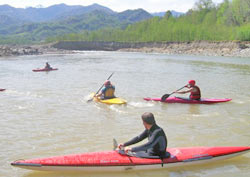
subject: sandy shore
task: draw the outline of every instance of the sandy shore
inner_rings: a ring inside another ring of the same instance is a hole
[[[108,42],[101,42],[67,41],[52,44],[40,45],[25,46],[11,45],[0,45],[0,57],[6,56],[29,55],[34,55],[54,53],[54,54],[69,53],[75,52],[76,50],[85,51],[91,50],[102,51],[121,51],[136,52],[155,53],[178,54],[194,55],[205,56],[222,56],[245,57],[250,57],[250,42],[208,42],[204,41],[194,42],[174,42],[142,43],[130,43]]]

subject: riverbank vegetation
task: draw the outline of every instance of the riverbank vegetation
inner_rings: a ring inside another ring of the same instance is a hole
[[[212,0],[200,0],[195,3],[194,7],[185,14],[179,17],[174,17],[169,10],[164,17],[155,17],[135,24],[129,25],[124,29],[118,29],[112,28],[93,31],[84,31],[80,33],[72,33],[48,38],[45,42],[66,41],[105,41],[128,42],[169,42],[167,41],[175,42],[204,41],[232,41],[236,40],[243,41],[250,41],[250,0],[225,0],[221,3],[217,5],[212,2]]]

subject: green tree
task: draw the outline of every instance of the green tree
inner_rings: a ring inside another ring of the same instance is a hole
[[[234,19],[234,20],[236,23],[236,25],[241,25],[245,23],[250,22],[250,0],[233,0],[232,3],[232,11]]]
[[[224,0],[224,2],[219,5],[216,15],[217,15],[217,24],[226,24],[229,14],[228,11],[229,13],[229,7],[230,5],[229,0]]]
[[[211,9],[215,7],[215,5],[212,0],[200,0],[196,2],[194,6],[194,10],[195,9],[199,11],[206,9],[207,10]]]
[[[173,17],[171,11],[169,10],[165,13],[164,18],[168,19],[172,17]]]

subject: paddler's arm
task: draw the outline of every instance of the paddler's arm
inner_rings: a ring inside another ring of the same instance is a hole
[[[105,89],[105,88],[103,88],[100,93],[98,93],[93,97],[100,97],[103,93],[104,95]]]
[[[99,97],[103,94],[101,93],[97,93],[99,94],[94,95],[94,97]]]
[[[194,88],[190,88],[190,89],[183,91],[176,91],[173,93],[183,94],[193,92],[197,90]]]
[[[161,129],[156,130],[154,131],[149,139],[149,141],[147,143],[140,145],[136,147],[131,148],[131,151],[135,152],[140,151],[144,151],[148,150],[148,149],[153,147],[157,144],[163,144],[160,142],[165,142],[165,138],[160,134]]]
[[[148,137],[146,128],[139,136],[137,136],[125,143],[122,143],[118,145],[118,148],[121,149],[124,147],[125,152],[129,151],[132,149],[129,147],[125,147],[127,146],[138,143],[139,142],[143,140]]]

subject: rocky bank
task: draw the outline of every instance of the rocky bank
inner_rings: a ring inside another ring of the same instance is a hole
[[[8,45],[0,45],[0,57],[3,56],[7,56],[24,55],[28,55],[39,54],[41,53],[38,48],[36,48],[29,46],[24,46]]]
[[[119,51],[138,52],[155,53],[178,54],[192,55],[207,56],[225,56],[246,57],[250,57],[250,42],[209,42],[205,41],[187,42],[159,42],[137,43],[131,43],[109,42],[98,42],[76,41],[64,41],[56,43],[44,45],[23,46],[13,45],[0,45],[0,56],[30,55],[35,55],[53,53],[70,53],[78,51],[87,51],[91,50],[98,51]]]
[[[72,53],[68,50],[64,50],[55,48],[52,46],[54,44],[48,44],[44,45],[8,45],[0,45],[0,57],[16,56],[27,55],[37,55],[53,53]]]
[[[155,53],[178,54],[194,55],[207,56],[227,56],[246,57],[250,57],[250,42],[209,42],[205,41],[187,42],[159,42],[137,43],[130,43],[108,42],[85,42],[81,41],[77,42],[63,41],[65,42],[60,42],[53,45],[53,47],[60,49],[69,50],[94,50],[115,51],[119,51],[140,52]]]

